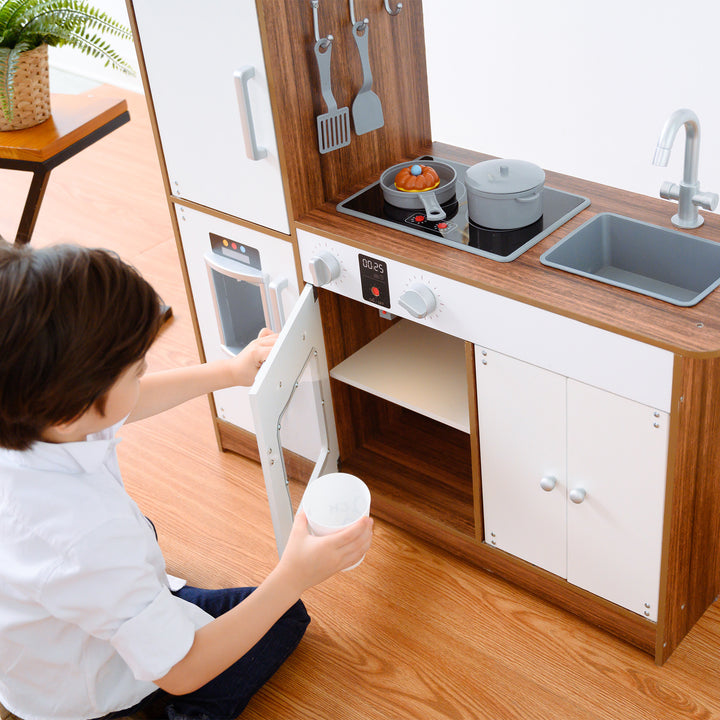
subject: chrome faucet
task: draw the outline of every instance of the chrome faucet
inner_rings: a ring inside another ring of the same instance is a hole
[[[678,109],[670,116],[664,126],[653,157],[653,166],[667,166],[674,140],[681,126],[685,126],[686,136],[683,181],[679,184],[664,181],[660,190],[660,198],[679,201],[679,212],[672,217],[672,223],[681,228],[697,228],[705,221],[698,211],[698,207],[713,211],[718,205],[718,194],[699,191],[698,176],[700,133],[699,119],[693,111],[688,109]]]

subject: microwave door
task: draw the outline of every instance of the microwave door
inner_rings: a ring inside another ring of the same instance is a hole
[[[236,355],[250,342],[255,338],[263,327],[267,327],[275,331],[279,331],[283,321],[281,309],[282,305],[280,295],[282,291],[287,285],[287,279],[281,278],[273,282],[265,272],[213,252],[207,252],[204,257],[206,263],[214,308],[218,324],[222,348],[228,355]]]
[[[339,454],[330,390],[329,376],[319,310],[313,286],[306,285],[288,318],[268,358],[261,368],[249,393],[258,446],[278,551],[282,555],[293,521],[293,510],[281,440],[283,416],[298,388],[298,384],[310,375],[312,387],[310,407],[303,409],[308,422],[316,421],[319,429],[319,446],[314,457],[315,462],[309,483],[320,475],[337,471]]]

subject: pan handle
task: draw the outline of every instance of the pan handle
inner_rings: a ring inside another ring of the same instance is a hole
[[[537,192],[531,195],[520,197],[515,198],[515,201],[521,203],[528,203],[533,202],[539,198],[541,193]]]
[[[425,209],[427,219],[431,221],[441,221],[446,219],[446,214],[438,202],[435,193],[432,191],[426,191],[422,192],[419,192],[418,195]]]

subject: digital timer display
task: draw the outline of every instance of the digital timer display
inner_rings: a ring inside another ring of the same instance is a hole
[[[359,268],[363,298],[372,303],[386,308],[390,308],[390,298],[387,268],[386,262],[366,255],[359,254]]]

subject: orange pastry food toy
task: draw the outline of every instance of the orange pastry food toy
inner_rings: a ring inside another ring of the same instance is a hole
[[[440,183],[440,179],[437,172],[432,167],[423,165],[416,164],[402,169],[395,175],[395,187],[399,190],[406,192],[421,192],[436,188]]]

